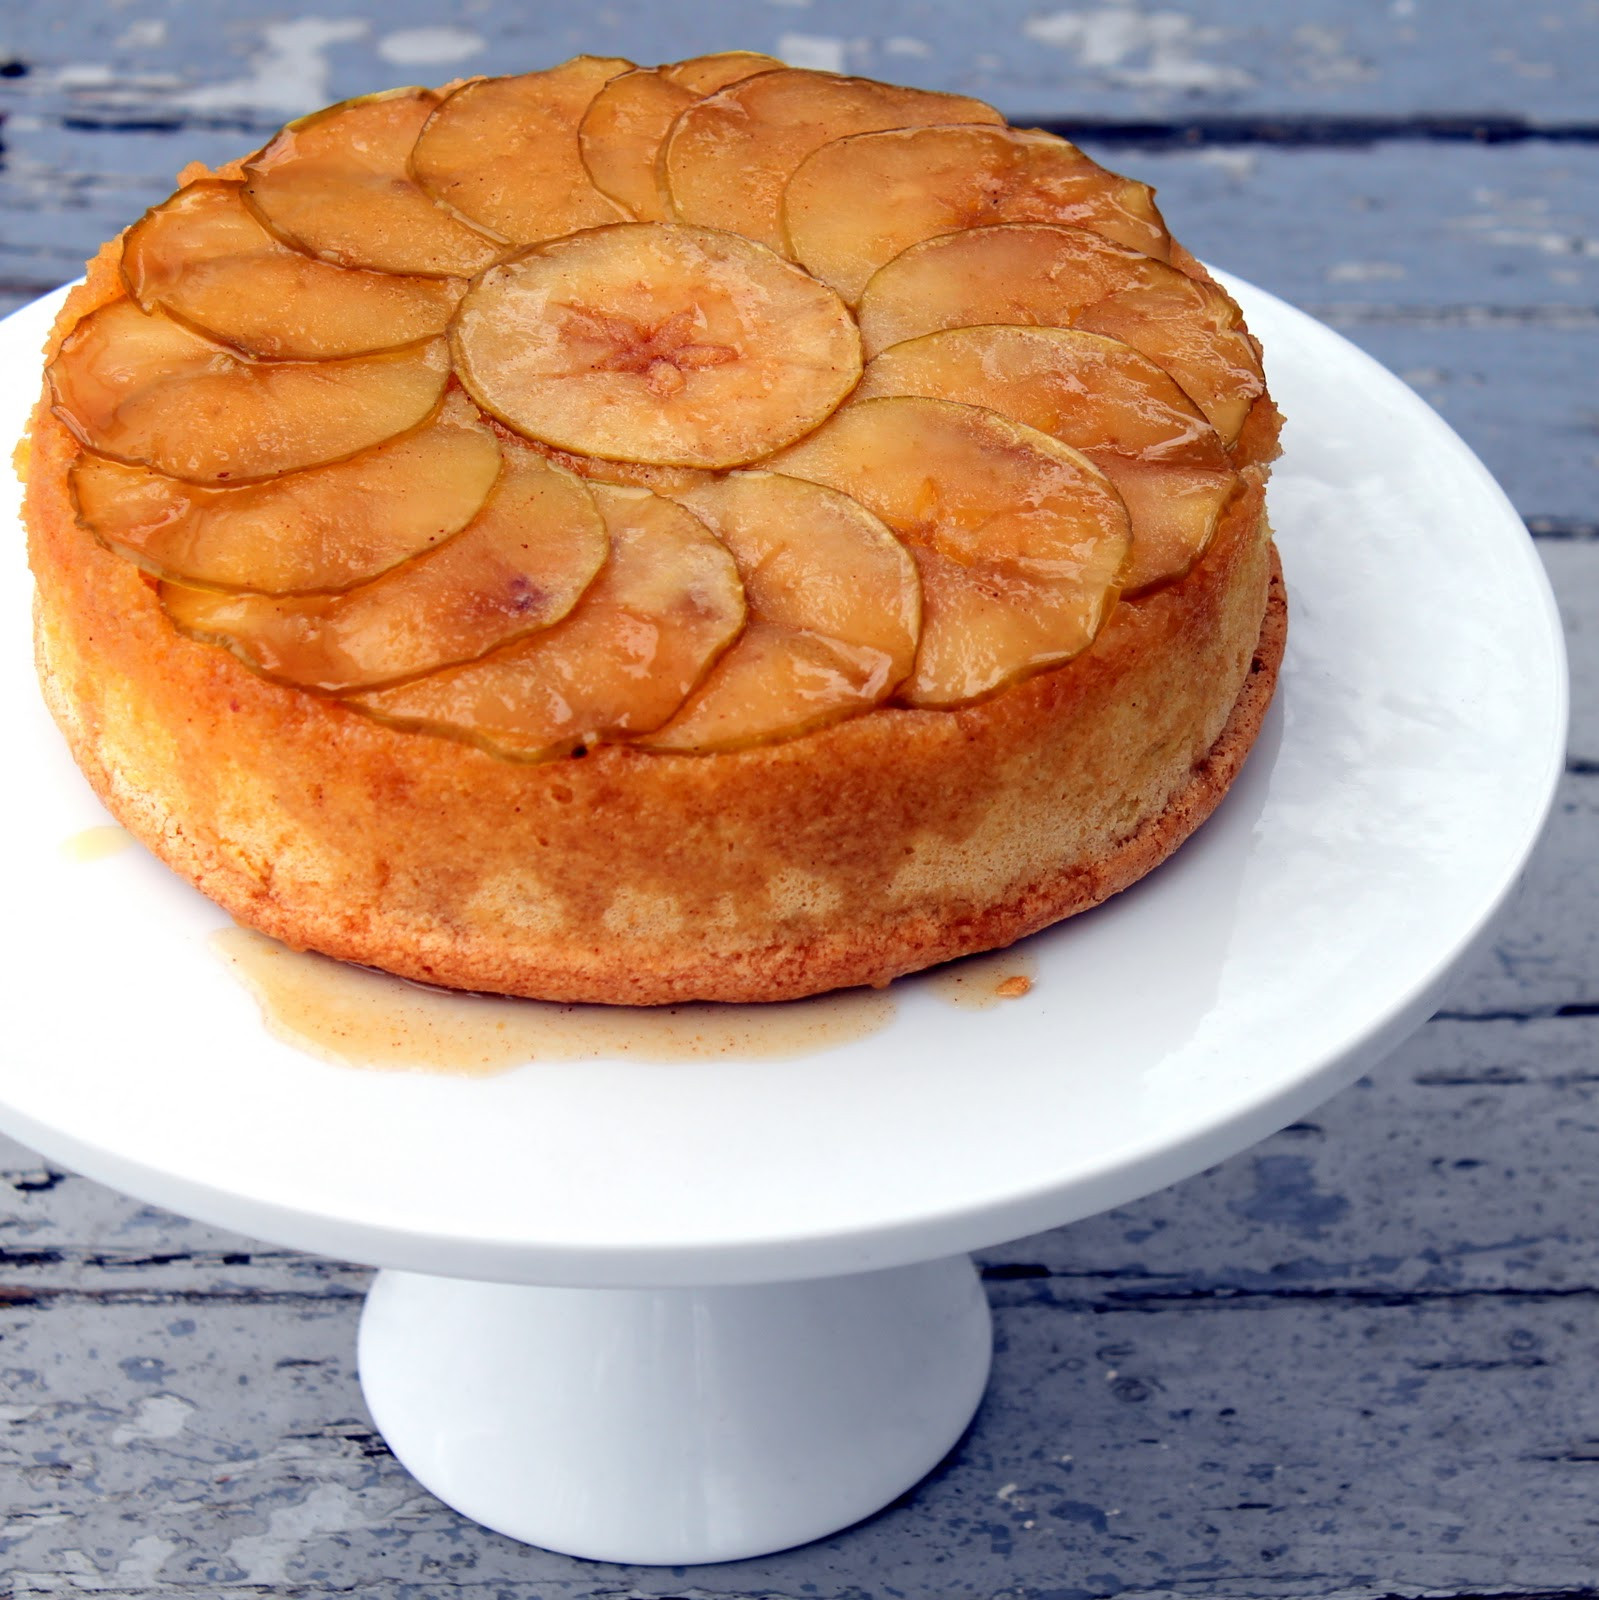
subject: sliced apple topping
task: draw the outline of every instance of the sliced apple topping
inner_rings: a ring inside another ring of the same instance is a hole
[[[1235,442],[1253,403],[1266,392],[1258,349],[1242,326],[1237,305],[1218,287],[1083,229],[1039,224],[1011,224],[952,233],[911,246],[873,275],[859,301],[859,319],[867,356],[918,335],[955,327],[1000,323],[1073,327],[1118,339],[1160,365],[1196,403],[1229,447]]]
[[[856,396],[918,395],[986,407],[1044,432],[1084,453],[1110,480],[1128,506],[1134,539],[1132,558],[1122,576],[1123,594],[1133,594],[1184,575],[1207,547],[1223,508],[1239,481],[1219,436],[1166,372],[1128,346],[1101,336],[1053,328],[981,325],[938,332],[892,346],[868,364]]]
[[[734,554],[750,608],[746,629],[670,723],[644,741],[652,749],[702,753],[787,738],[868,709],[884,700],[911,671],[920,629],[921,592],[914,561],[888,528],[857,501],[822,485],[769,472],[738,472],[707,483],[677,497],[714,530]]]
[[[1154,257],[1166,258],[1171,242],[1148,186],[1106,171],[1067,141],[1039,130],[945,126],[873,132],[838,140],[813,152],[795,171],[783,195],[783,221],[790,254],[854,303],[875,271],[909,247],[927,238],[996,223],[1040,221],[1081,227]]]
[[[48,371],[56,412],[84,444],[111,458],[200,484],[242,483],[340,460],[415,427],[436,408],[449,375],[448,352],[442,339],[366,356],[303,363],[251,362],[162,314],[147,314],[130,300],[118,300],[79,321]]]
[[[237,182],[206,181],[189,185],[146,214],[124,237],[122,274],[130,292],[145,310],[161,309],[250,356],[271,360],[336,358],[392,348],[442,334],[465,286],[459,280],[397,275],[334,266],[290,248],[270,233],[244,205]]]
[[[254,595],[229,595],[163,583],[161,601],[177,627],[192,636],[224,645],[261,674],[302,687],[334,693],[394,682],[478,657],[516,638],[550,626],[568,613],[605,561],[609,541],[589,487],[532,451],[508,443],[500,476],[479,514],[454,538],[377,579],[342,594],[300,600]]]
[[[668,221],[667,203],[656,172],[660,149],[677,116],[697,100],[743,78],[783,66],[777,59],[752,52],[726,52],[650,69],[627,71],[605,83],[586,110],[578,131],[582,160],[595,186],[642,221]]]
[[[923,397],[853,400],[812,435],[771,460],[772,469],[826,484],[853,496],[888,524],[915,553],[923,586],[923,627],[914,670],[898,697],[914,706],[954,706],[982,698],[1018,678],[1069,659],[1090,645],[1117,598],[1120,573],[1132,543],[1127,510],[1107,478],[1082,454],[1039,431],[976,407]]]
[[[625,223],[542,244],[484,274],[462,301],[452,332],[458,374],[479,404],[519,433],[566,450],[627,461],[717,469],[751,462],[812,429],[836,407],[860,376],[859,337],[853,320],[835,293],[756,243],[705,228]]]
[[[425,191],[467,219],[516,244],[528,244],[616,221],[628,215],[622,206],[594,186],[581,158],[577,132],[584,115],[604,83],[634,67],[624,59],[580,56],[551,69],[514,76],[469,80],[447,96],[422,131],[411,154],[411,171]]]
[[[500,472],[500,450],[493,434],[466,400],[457,394],[424,427],[338,463],[239,487],[209,489],[86,453],[71,468],[70,482],[80,521],[104,543],[162,578],[203,587],[286,595],[349,590],[441,543],[473,520]]]
[[[561,755],[596,743],[651,732],[669,719],[744,623],[745,602],[736,567],[726,548],[688,510],[643,490],[598,486],[593,491],[611,540],[610,559],[569,616],[556,626],[471,664],[353,698],[350,703],[387,723],[465,739],[497,753],[533,760]]]
[[[1002,123],[1001,115],[982,102],[964,97],[799,69],[783,69],[742,79],[683,111],[660,153],[661,173],[677,219],[734,231],[783,253],[786,249],[780,211],[783,189],[798,166],[814,150],[841,137],[878,130],[941,123]],[[880,222],[879,197],[871,196],[872,213]]]
[[[416,139],[441,98],[429,89],[405,88],[341,103],[291,123],[244,167],[244,199],[269,229],[288,245],[338,265],[403,274],[470,277],[504,252],[504,241],[491,239],[435,203],[408,175],[407,163]]]

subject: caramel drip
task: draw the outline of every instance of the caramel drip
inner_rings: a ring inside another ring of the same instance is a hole
[[[559,1005],[434,989],[308,952],[297,952],[250,929],[234,926],[212,935],[217,952],[259,1003],[268,1030],[285,1043],[335,1064],[485,1077],[534,1061],[568,1061],[622,1056],[665,1063],[715,1058],[770,1059],[812,1054],[873,1034],[888,1025],[898,1007],[895,999],[881,991],[851,990],[803,1001],[763,1005],[697,1004],[666,1008]]]

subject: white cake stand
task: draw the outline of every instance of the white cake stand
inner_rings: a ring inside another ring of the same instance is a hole
[[[1271,501],[1294,607],[1287,665],[1261,744],[1220,813],[1168,866],[1102,909],[1029,941],[1035,990],[990,1012],[952,1010],[924,979],[905,982],[887,1030],[805,1059],[547,1062],[483,1080],[341,1069],[279,1044],[207,944],[222,914],[136,849],[88,867],[64,860],[59,843],[103,818],[40,706],[27,647],[29,584],[16,548],[0,576],[0,703],[15,757],[0,802],[18,941],[10,951],[9,1045],[0,1059],[0,1125],[51,1156],[150,1201],[280,1243],[381,1265],[360,1329],[360,1374],[376,1422],[402,1461],[439,1497],[495,1530],[567,1553],[630,1562],[691,1563],[755,1555],[826,1534],[877,1509],[916,1481],[959,1438],[983,1390],[990,1350],[987,1310],[965,1251],[1121,1204],[1205,1167],[1287,1123],[1377,1060],[1430,1011],[1443,980],[1508,892],[1540,829],[1561,765],[1567,695],[1561,638],[1547,583],[1522,525],[1479,462],[1413,393],[1332,332],[1260,292],[1232,284],[1267,349],[1289,430]],[[20,431],[55,296],[0,325],[0,437]]]

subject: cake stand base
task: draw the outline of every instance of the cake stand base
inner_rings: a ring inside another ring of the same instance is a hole
[[[974,1414],[988,1377],[992,1342],[989,1308],[970,1260],[956,1256],[928,1264],[826,1279],[747,1287],[661,1290],[544,1288],[454,1280],[390,1270],[377,1275],[361,1319],[358,1360],[362,1385],[374,1422],[405,1467],[445,1503],[499,1533],[569,1555],[625,1563],[687,1565],[766,1554],[830,1534],[877,1511],[923,1477],[953,1447]]]

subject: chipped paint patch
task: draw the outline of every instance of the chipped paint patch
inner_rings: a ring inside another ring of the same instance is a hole
[[[933,53],[932,46],[925,40],[908,36],[892,36],[884,41],[883,47],[886,53],[892,55],[919,58],[929,58]]]
[[[122,50],[159,47],[167,42],[168,30],[166,21],[162,19],[143,19],[131,23],[115,42],[114,49]]]
[[[133,1418],[117,1427],[111,1435],[111,1443],[122,1446],[139,1439],[170,1439],[182,1432],[195,1408],[192,1403],[175,1394],[165,1393],[141,1399]]]
[[[1349,53],[1345,48],[1342,34],[1334,29],[1306,23],[1295,30],[1292,37],[1300,52],[1296,65],[1308,83],[1323,88],[1370,80],[1376,73],[1370,60]]]
[[[440,64],[458,62],[481,52],[485,47],[485,40],[479,35],[464,29],[448,26],[431,26],[398,31],[384,36],[377,44],[377,54],[385,60],[397,64]]]
[[[1255,1192],[1231,1205],[1232,1211],[1255,1222],[1281,1227],[1310,1239],[1319,1238],[1349,1210],[1349,1202],[1345,1196],[1321,1189],[1313,1163],[1308,1157],[1269,1154],[1256,1157],[1251,1165]]]
[[[1330,264],[1325,270],[1326,281],[1335,283],[1387,281],[1403,279],[1406,275],[1406,269],[1399,263],[1380,261],[1345,261]]]
[[[839,37],[788,32],[780,36],[775,53],[791,67],[842,73],[845,69],[845,41]]]
[[[117,76],[109,65],[102,63],[66,64],[55,73],[53,81],[55,87],[68,90],[99,87],[111,84]]]
[[[1546,197],[1480,188],[1473,191],[1473,198],[1483,211],[1449,220],[1450,227],[1472,235],[1479,243],[1532,250],[1556,256],[1599,257],[1599,239],[1591,238],[1579,217],[1552,214]]]
[[[364,1525],[368,1520],[356,1495],[341,1486],[327,1483],[317,1486],[299,1503],[270,1512],[267,1532],[233,1539],[225,1555],[244,1572],[244,1583],[258,1585],[283,1583],[289,1561],[298,1553],[301,1546],[316,1535],[342,1532]]]
[[[1241,182],[1253,178],[1259,168],[1260,162],[1258,153],[1249,149],[1220,147],[1200,149],[1192,158],[1201,164],[1220,170],[1231,179]]]
[[[189,110],[251,110],[303,112],[319,108],[331,99],[330,85],[331,69],[325,53],[331,46],[366,36],[370,25],[362,20],[307,17],[263,26],[262,47],[251,59],[250,76],[195,89],[174,99]]]
[[[1222,93],[1253,87],[1254,76],[1229,62],[1214,60],[1200,53],[1203,47],[1225,42],[1227,35],[1224,29],[1202,26],[1184,13],[1146,10],[1125,1],[1095,10],[1065,10],[1030,19],[1022,25],[1024,35],[1041,43],[1072,51],[1081,66],[1120,86],[1193,93]]]
[[[128,1553],[117,1565],[115,1576],[130,1583],[154,1583],[168,1558],[179,1548],[177,1544],[155,1535],[143,1535],[132,1542]]]

